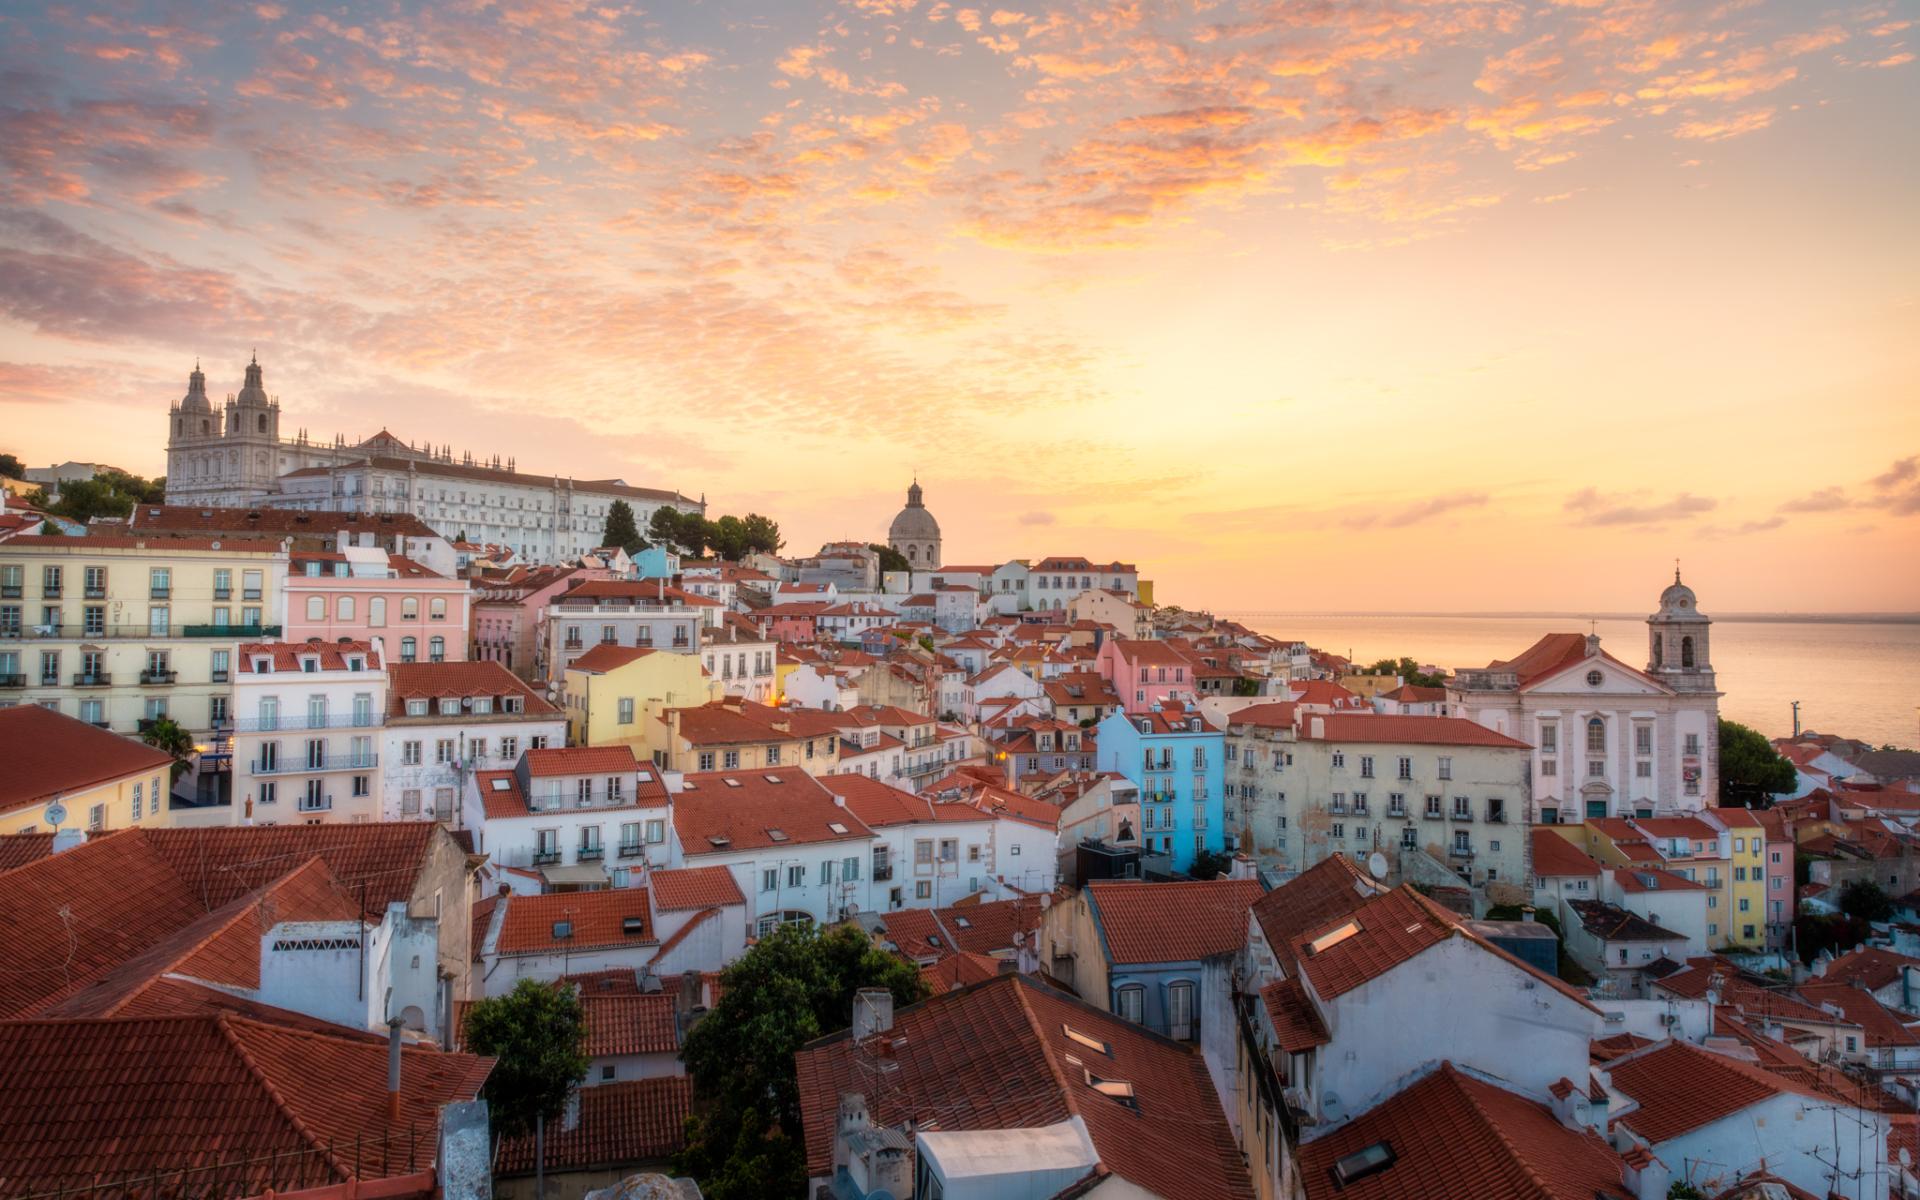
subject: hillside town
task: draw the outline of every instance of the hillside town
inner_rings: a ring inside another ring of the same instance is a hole
[[[0,977],[0,1197],[579,1197],[642,1177],[654,1196],[1352,1198],[1895,1200],[1920,1193],[1920,753],[1805,730],[1753,748],[1721,716],[1711,606],[1680,574],[1647,580],[1644,645],[1565,628],[1488,663],[1370,664],[1156,597],[1152,566],[1048,528],[1041,543],[945,552],[935,484],[909,478],[899,512],[870,514],[871,540],[784,548],[776,522],[666,488],[576,477],[399,438],[288,435],[257,357],[222,404],[197,365],[167,416],[165,495],[78,519],[57,502],[105,468],[70,462],[5,490],[0,522],[0,903],[12,939]],[[564,1078],[540,1099],[529,1045],[564,1027]]]

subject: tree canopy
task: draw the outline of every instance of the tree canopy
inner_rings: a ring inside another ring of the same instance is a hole
[[[467,1042],[473,1052],[498,1059],[483,1088],[495,1132],[508,1138],[531,1133],[542,1116],[551,1120],[563,1114],[572,1090],[583,1080],[591,1063],[584,1050],[584,1012],[573,985],[555,986],[524,977],[506,994],[474,1002],[464,1023]]]
[[[152,721],[141,734],[141,740],[146,744],[169,754],[174,760],[170,768],[170,782],[176,781],[189,765],[188,761],[194,752],[194,743],[190,732],[172,719],[163,717]]]
[[[720,1002],[687,1033],[681,1053],[702,1102],[688,1126],[688,1144],[675,1166],[699,1180],[704,1194],[714,1200],[804,1195],[805,1161],[794,1053],[812,1039],[850,1026],[854,993],[866,987],[886,987],[900,1006],[920,1000],[925,990],[915,966],[876,947],[860,929],[842,925],[822,931],[806,922],[782,925],[724,970]]]
[[[647,548],[647,543],[640,535],[632,508],[625,500],[615,499],[608,508],[602,542],[604,546],[617,547],[631,555]]]
[[[0,477],[19,480],[24,478],[24,465],[18,457],[10,452],[0,452]]]
[[[912,567],[904,555],[888,546],[877,543],[870,543],[868,547],[879,554],[879,564],[881,572],[890,572],[895,571],[910,572]]]
[[[1884,889],[1871,880],[1856,879],[1846,883],[1841,889],[1839,897],[1840,910],[1845,915],[1860,921],[1869,922],[1889,920],[1893,914],[1893,904]]]
[[[1729,806],[1759,807],[1765,804],[1769,795],[1789,793],[1795,789],[1797,773],[1792,763],[1777,752],[1763,734],[1745,725],[1722,718],[1718,726],[1719,789],[1721,802]]]
[[[751,512],[744,518],[728,515],[711,520],[698,513],[685,513],[670,507],[663,507],[654,511],[649,523],[648,535],[654,542],[667,545],[688,556],[700,557],[710,548],[723,559],[737,562],[753,553],[776,553],[784,544],[777,520]]]
[[[1385,658],[1378,660],[1367,669],[1366,673],[1380,675],[1398,675],[1408,685],[1423,687],[1446,687],[1447,677],[1443,674],[1424,672],[1414,658],[1403,656],[1397,659]]]
[[[126,517],[136,504],[153,504],[165,502],[165,477],[149,480],[123,472],[109,471],[97,474],[90,479],[68,481],[60,486],[57,497],[49,496],[44,489],[27,497],[30,505],[48,513],[84,523],[95,517]]]

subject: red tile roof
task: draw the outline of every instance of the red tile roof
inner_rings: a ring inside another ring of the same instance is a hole
[[[670,1076],[580,1088],[579,1121],[573,1129],[548,1129],[546,1136],[546,1166],[548,1171],[583,1171],[598,1168],[619,1168],[623,1174],[638,1165],[665,1160],[685,1147],[684,1123],[691,1111],[691,1080],[685,1076]],[[530,1175],[535,1172],[535,1138],[531,1135],[501,1141],[493,1166],[497,1175],[506,1177]]]
[[[981,954],[969,952],[959,952],[940,959],[935,964],[920,967],[920,977],[927,986],[929,996],[942,995],[961,987],[991,979],[1002,973],[1003,961]],[[1009,970],[1012,964],[1005,964]]]
[[[405,1174],[426,1160],[405,1161],[409,1136],[432,1143],[440,1105],[473,1099],[492,1064],[488,1058],[404,1048],[399,1123],[387,1120],[387,1046],[358,1036],[337,1037],[222,1014],[145,1019],[9,1022],[0,1025],[0,1128],[7,1130],[7,1187],[12,1193],[87,1187],[102,1180],[227,1162],[221,1178],[238,1194],[258,1194],[304,1171],[308,1180],[343,1181],[353,1170],[352,1154],[339,1149],[361,1143],[361,1174],[369,1178]],[[382,1162],[383,1136],[394,1135],[395,1156]]]
[[[1574,876],[1597,877],[1600,872],[1600,864],[1553,830],[1537,828],[1530,830],[1533,875],[1544,878]]]
[[[614,643],[598,643],[574,660],[567,669],[592,674],[598,674],[614,670],[659,652],[650,647],[624,646]]]
[[[1293,701],[1280,701],[1246,706],[1228,715],[1229,728],[1241,726],[1286,729],[1295,727],[1297,706]]]
[[[722,866],[712,866],[652,871],[648,879],[657,911],[674,911],[745,904],[745,899],[730,869]]]
[[[1533,645],[1512,660],[1496,660],[1488,665],[1488,670],[1515,673],[1520,689],[1525,690],[1588,659],[1587,636],[1574,633],[1545,634]],[[1643,672],[1619,660],[1603,650],[1591,657],[1602,659],[1628,674],[1665,692],[1671,690]]]
[[[845,801],[846,807],[871,828],[934,821],[933,806],[925,799],[865,775],[848,773],[819,776],[819,784],[833,795]]]
[[[1092,882],[1083,891],[1094,914],[1110,963],[1125,964],[1193,961],[1233,951],[1245,944],[1250,907],[1265,893],[1258,880],[1217,880],[1161,883],[1127,882]]]
[[[1268,945],[1290,974],[1294,970],[1295,946],[1308,931],[1332,923],[1335,918],[1350,914],[1371,898],[1385,893],[1387,889],[1364,873],[1347,858],[1335,854],[1257,899],[1250,909]]]
[[[210,508],[194,505],[137,505],[129,517],[129,528],[145,532],[196,532],[223,533],[238,532],[333,537],[343,532],[356,533],[371,531],[384,535],[429,538],[440,536],[417,517],[407,513],[367,513],[266,508]]]
[[[687,857],[791,844],[868,841],[873,834],[849,809],[839,806],[821,784],[799,767],[785,767],[756,772],[717,772],[686,775],[685,790],[675,798],[674,815],[675,828]]]
[[[1569,1130],[1543,1105],[1468,1075],[1445,1061],[1436,1070],[1355,1119],[1300,1148],[1301,1174],[1309,1200],[1433,1200],[1438,1197],[1477,1197],[1522,1200],[1632,1200],[1622,1180],[1622,1161],[1600,1136],[1589,1130]],[[1340,1186],[1331,1177],[1336,1161],[1380,1142],[1390,1146],[1394,1157],[1387,1168]]]
[[[1644,1051],[1615,1060],[1610,1068],[1612,1086],[1638,1105],[1617,1120],[1655,1146],[1731,1115],[1785,1092],[1811,1092],[1765,1069],[1670,1039]]]
[[[42,833],[23,833],[0,836],[0,873],[48,856],[51,852],[54,835],[50,832]]]
[[[1490,747],[1525,750],[1530,748],[1529,744],[1463,718],[1364,713],[1303,714],[1300,723],[1300,736],[1304,739],[1332,742]]]
[[[1260,993],[1281,1050],[1291,1053],[1301,1052],[1330,1042],[1331,1038],[1321,1017],[1297,976],[1269,983]]]
[[[1568,905],[1580,923],[1590,935],[1605,941],[1685,941],[1685,935],[1669,930],[1619,906],[1606,901],[1588,899],[1568,901]]]
[[[1904,1023],[1904,1018],[1881,1003],[1864,987],[1845,983],[1823,983],[1816,981],[1800,985],[1797,989],[1801,998],[1815,1006],[1832,1006],[1840,1010],[1845,1021],[1862,1027],[1867,1047],[1920,1045],[1920,1037]]]
[[[0,710],[0,744],[6,747],[5,769],[0,771],[0,813],[41,806],[61,793],[76,793],[122,779],[163,772],[171,766],[170,755],[144,744],[31,703]],[[69,813],[69,822],[84,824],[86,813]]]
[[[993,955],[1015,951],[1017,933],[1036,934],[1045,911],[1038,895],[1007,900],[935,909],[907,909],[886,913],[883,918],[886,937],[909,959],[940,958],[959,952]]]
[[[1857,983],[1876,991],[1899,981],[1905,968],[1920,968],[1920,960],[1884,948],[1863,946],[1831,961],[1819,978],[1828,982]]]
[[[1372,980],[1453,935],[1456,928],[1409,887],[1401,887],[1366,902],[1357,909],[1301,934],[1293,947],[1303,974],[1323,1001],[1331,1000]],[[1352,932],[1314,952],[1309,944],[1353,925]]]
[[[546,954],[654,946],[655,942],[648,896],[646,888],[610,888],[595,891],[503,896],[507,910],[495,945],[501,955]],[[571,937],[556,937],[555,926],[570,921]],[[630,933],[627,925],[639,922]]]
[[[664,992],[625,994],[593,994],[582,991],[581,999],[585,1030],[585,1053],[592,1058],[647,1054],[674,1054],[680,1049],[672,996]]]
[[[1031,1128],[1080,1116],[1106,1170],[1166,1200],[1228,1200],[1252,1196],[1250,1181],[1202,1058],[1195,1046],[1170,1041],[1019,975],[1009,973],[897,1010],[892,1034],[914,1048],[898,1058],[900,1069],[877,1094],[846,1031],[811,1043],[795,1055],[809,1175],[829,1175],[840,1094],[851,1090],[868,1092],[876,1125],[891,1127],[911,1117],[950,1131]],[[1133,1084],[1132,1106],[1095,1090],[1088,1077]],[[1067,1035],[1068,1028],[1105,1045],[1106,1053],[1090,1049]]]
[[[523,712],[529,716],[557,716],[560,710],[498,662],[477,660],[473,661],[430,663],[394,663],[389,666],[389,716],[405,718],[405,700],[421,698],[429,699],[516,696],[521,699]],[[495,716],[506,715],[496,707]]]
[[[218,829],[129,829],[7,872],[7,887],[0,890],[0,925],[9,931],[7,971],[0,971],[0,1016],[23,1016],[104,979],[111,972],[187,929],[297,872],[316,857],[322,859],[338,886],[354,897],[356,913],[363,884],[368,912],[378,913],[393,901],[409,902],[444,828],[428,821],[355,825],[249,827]]]
[[[1708,891],[1708,886],[1665,869],[1638,866],[1614,872],[1614,882],[1624,893],[1642,893],[1660,891]]]
[[[524,753],[529,776],[533,778],[582,775],[600,775],[635,771],[640,764],[630,745],[595,747],[558,747],[528,750]]]
[[[319,671],[350,671],[349,656],[360,659],[364,671],[380,671],[383,665],[379,651],[369,641],[323,641],[316,638],[301,642],[260,642],[239,644],[237,651],[238,670],[244,674],[280,674],[303,673],[303,659],[316,658]],[[267,660],[268,670],[259,670],[256,664],[259,659]]]

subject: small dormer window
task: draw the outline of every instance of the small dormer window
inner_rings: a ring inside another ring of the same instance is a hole
[[[476,697],[471,700],[471,711],[476,714],[491,714],[493,707],[492,697]]]
[[[445,697],[439,700],[438,708],[441,715],[458,715],[461,707],[459,698]]]
[[[522,711],[523,701],[521,697],[515,696],[511,696],[502,698],[502,711],[509,713],[518,713]]]
[[[406,713],[410,716],[424,716],[429,714],[429,702],[423,698],[407,699],[406,706]]]
[[[252,667],[253,671],[258,674],[265,674],[272,673],[272,659],[262,656],[253,658]]]
[[[353,657],[348,659],[348,668],[352,671],[360,671],[365,670],[365,659],[358,657]]]
[[[315,657],[308,656],[301,659],[301,668],[304,673],[317,673],[319,670],[319,660]]]

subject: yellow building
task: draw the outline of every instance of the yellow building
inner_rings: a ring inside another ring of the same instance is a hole
[[[280,632],[288,556],[285,543],[267,540],[109,536],[17,538],[0,543],[0,702],[41,705],[117,733],[134,735],[144,722],[167,716],[192,732],[203,734],[228,721],[234,650],[240,641],[277,637]]]
[[[800,708],[775,708],[729,696],[715,703],[694,707],[669,709],[654,724],[666,743],[654,760],[665,769],[687,773],[799,766],[814,776],[835,772],[840,760],[840,714]]]
[[[168,824],[167,798],[172,757],[161,751],[34,704],[0,710],[0,745],[5,747],[4,769],[0,771],[0,834],[53,832],[55,827],[102,832],[138,825],[161,826]]]
[[[1700,817],[1591,818],[1581,824],[1545,825],[1603,864],[1615,868],[1660,868],[1709,888],[1704,933],[1708,948],[1716,950],[1745,946],[1765,948],[1765,886],[1764,829],[1732,831],[1727,822],[1710,822]],[[1745,934],[1748,925],[1754,930],[1752,940]]]
[[[1725,927],[1734,944],[1759,950],[1767,947],[1767,890],[1766,829],[1760,819],[1746,808],[1706,808],[1701,815],[1707,823],[1723,830],[1722,842],[1730,842],[1730,870]]]
[[[705,672],[699,656],[602,643],[582,654],[566,671],[563,682],[563,705],[567,718],[569,743],[576,746],[631,745],[643,760],[666,748],[665,727],[660,718],[670,708],[702,705],[722,694],[720,685]]]

